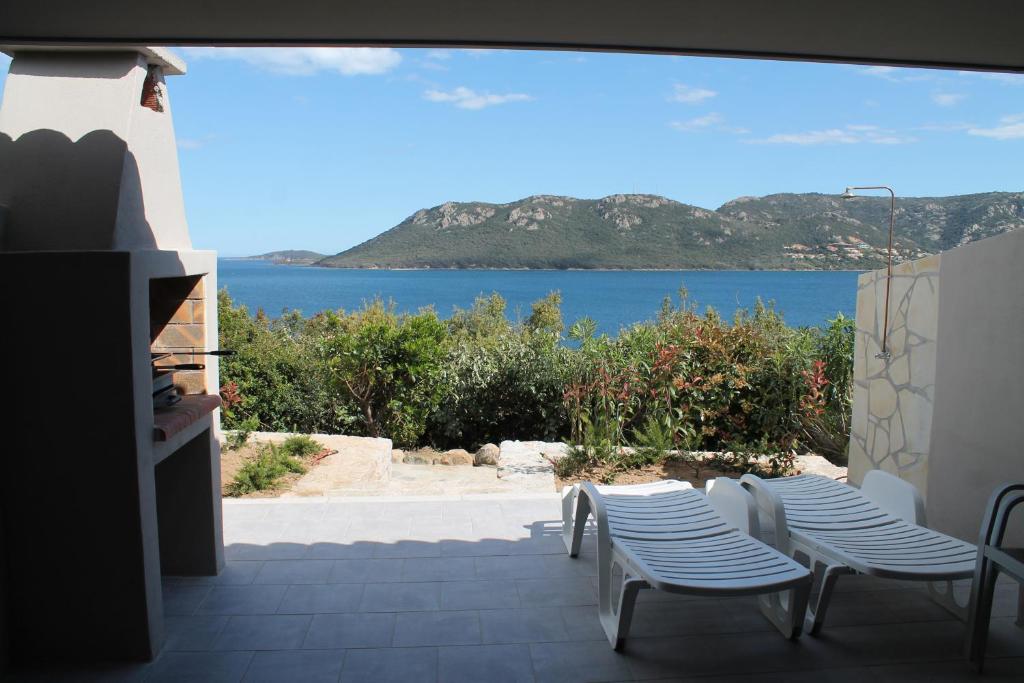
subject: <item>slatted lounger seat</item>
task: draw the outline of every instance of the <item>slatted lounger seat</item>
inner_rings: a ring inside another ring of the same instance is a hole
[[[912,485],[882,471],[874,470],[867,474],[860,489],[822,476],[810,475],[764,480],[754,475],[744,475],[740,481],[756,498],[759,506],[775,524],[775,546],[789,556],[805,561],[814,573],[816,598],[809,609],[805,630],[813,634],[822,627],[833,587],[839,575],[858,573],[884,578],[945,583],[945,592],[940,592],[933,584],[928,585],[936,600],[959,616],[964,617],[964,609],[953,600],[951,581],[971,577],[975,568],[976,547],[924,527],[924,506],[920,495]]]
[[[588,517],[593,513],[597,528],[600,621],[614,649],[621,649],[627,637],[638,592],[642,588],[653,588],[669,592],[715,596],[762,595],[762,611],[788,639],[800,634],[812,577],[806,568],[751,537],[748,532],[756,534],[757,517],[752,498],[734,481],[720,479],[707,497],[684,482],[670,481],[628,486],[598,486],[588,482],[567,489],[563,495],[563,527],[566,544],[572,558],[578,556]]]

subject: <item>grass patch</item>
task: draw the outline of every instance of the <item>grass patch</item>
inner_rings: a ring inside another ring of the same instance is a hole
[[[297,434],[288,437],[281,445],[281,449],[287,454],[297,458],[306,458],[317,453],[322,450],[322,445],[318,442],[308,435],[303,435]]]
[[[303,474],[306,470],[306,466],[297,458],[284,449],[273,444],[264,444],[256,453],[254,457],[243,465],[236,475],[228,490],[229,495],[236,496],[275,488],[280,478],[289,473]]]

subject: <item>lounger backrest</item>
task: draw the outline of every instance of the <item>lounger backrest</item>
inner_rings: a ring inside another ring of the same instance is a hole
[[[779,496],[784,504],[787,524],[792,529],[823,530],[861,528],[869,528],[894,522],[897,518],[881,508],[861,491],[844,483],[816,475],[803,475],[794,477],[766,480],[756,480]],[[743,481],[755,480],[752,475],[744,475]]]
[[[709,481],[707,485],[707,497],[710,504],[726,521],[745,533],[756,538],[760,538],[760,528],[757,509],[753,497],[735,480],[720,477],[714,480]]]
[[[736,528],[721,517],[709,504],[707,498],[687,483],[675,481],[665,481],[655,485],[619,486],[594,486],[606,511],[611,535],[624,538],[648,540],[681,540],[699,538],[725,533]]]
[[[881,470],[871,470],[865,475],[860,490],[863,494],[875,503],[881,510],[910,523],[926,526],[924,502],[919,492],[912,484]]]

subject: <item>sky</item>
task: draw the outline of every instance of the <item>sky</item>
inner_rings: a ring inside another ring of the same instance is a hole
[[[1017,75],[756,60],[573,52],[359,48],[177,48],[188,64],[187,75],[167,78],[192,244],[230,256],[299,248],[334,254],[387,230],[420,209],[451,201],[510,202],[536,193],[595,198],[617,193],[652,193],[711,209],[735,197],[786,192],[840,193],[846,185],[887,184],[906,197],[1024,190],[1024,76]]]

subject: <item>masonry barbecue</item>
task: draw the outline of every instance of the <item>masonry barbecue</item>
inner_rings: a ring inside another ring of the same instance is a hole
[[[185,73],[185,63],[165,49],[123,46],[79,48],[0,46],[13,57],[0,111],[0,306],[10,322],[0,340],[2,357],[18,359],[5,373],[5,386],[16,399],[7,411],[9,443],[0,484],[0,554],[5,560],[7,595],[0,595],[14,629],[9,650],[22,660],[147,659],[159,653],[165,628],[160,574],[215,575],[223,566],[219,448],[219,396],[216,303],[216,253],[193,249],[186,222],[166,77]],[[73,346],[77,363],[88,368],[91,398],[68,406],[56,399],[56,388],[67,385],[66,366],[51,361]],[[54,321],[46,330],[21,323],[41,319],[41,310]],[[60,439],[41,452],[38,445],[50,438]],[[40,500],[39,482],[45,482],[45,503]]]

